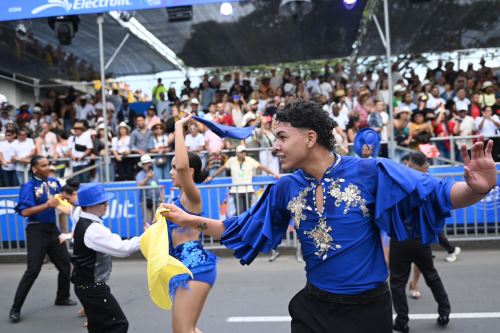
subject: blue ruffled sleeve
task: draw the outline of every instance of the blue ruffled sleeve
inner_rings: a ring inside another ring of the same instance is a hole
[[[15,211],[20,215],[22,215],[22,211],[26,209],[31,207],[36,206],[36,201],[33,189],[33,185],[31,181],[22,185],[20,190],[18,202],[15,208]]]
[[[284,186],[276,184],[268,186],[256,204],[239,216],[227,219],[223,222],[226,229],[219,242],[228,248],[234,250],[235,257],[239,259],[241,264],[249,264],[255,259],[259,252],[268,252],[279,245],[286,232],[290,219],[285,203],[287,192],[278,190]]]
[[[454,183],[446,179],[439,179],[403,166],[386,159],[377,159],[377,180],[375,214],[375,223],[391,237],[395,237],[399,240],[404,240],[410,238],[421,238],[423,245],[435,242],[445,223],[445,218],[451,216],[452,205],[450,195],[451,189]]]

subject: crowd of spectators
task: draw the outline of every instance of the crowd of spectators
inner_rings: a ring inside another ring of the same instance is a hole
[[[272,149],[275,138],[272,131],[273,117],[277,109],[298,98],[316,100],[336,122],[335,135],[338,154],[353,154],[350,146],[359,130],[365,127],[372,127],[379,133],[383,142],[388,140],[389,116],[388,109],[389,93],[387,77],[383,71],[373,72],[369,70],[350,78],[339,63],[331,70],[327,65],[321,73],[311,72],[304,76],[295,75],[288,67],[279,73],[275,70],[256,76],[251,71],[226,74],[222,77],[205,75],[198,86],[192,86],[190,80],[186,79],[180,92],[173,87],[166,88],[160,78],[152,91],[152,99],[145,112],[141,112],[116,88],[106,97],[107,119],[104,120],[100,92],[92,96],[79,93],[71,88],[64,94],[59,95],[53,90],[47,91],[44,100],[34,105],[22,102],[17,108],[7,102],[3,103],[0,112],[0,138],[1,186],[15,186],[24,182],[30,158],[36,154],[50,157],[58,176],[76,172],[80,182],[88,182],[95,176],[102,181],[104,172],[98,158],[105,156],[106,145],[113,160],[109,166],[111,181],[135,180],[140,156],[149,153],[153,160],[153,171],[158,179],[168,178],[173,149],[175,122],[186,114],[193,114],[224,125],[240,127],[257,126],[252,135],[244,141],[221,139],[201,124],[192,120],[188,124],[186,141],[189,151],[199,153],[211,175],[215,174],[232,153],[226,154],[224,149],[233,149],[242,143],[248,150],[248,155],[274,172],[280,172],[279,163]],[[453,62],[439,63],[421,79],[412,69],[402,74],[393,68],[394,137],[399,146],[428,153],[429,143],[434,147],[430,154],[449,159],[453,150],[456,160],[461,158],[456,149],[464,142],[469,148],[474,139],[437,140],[433,138],[482,134],[485,138],[494,137],[500,124],[500,97],[499,82],[500,72],[487,67],[483,59],[476,70],[471,63],[467,70],[455,70]],[[387,156],[387,147],[383,144],[380,156]],[[395,158],[408,153],[402,150]],[[496,149],[493,156],[498,160],[498,154]],[[97,168],[90,167],[97,162]]]

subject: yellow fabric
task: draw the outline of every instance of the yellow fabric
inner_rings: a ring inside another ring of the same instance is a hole
[[[168,228],[165,217],[160,214],[169,211],[164,208],[158,208],[155,215],[155,219],[156,223],[146,230],[141,239],[140,244],[141,251],[147,261],[147,267],[148,285],[151,299],[155,305],[162,309],[167,310],[171,308],[172,304],[169,293],[169,282],[172,277],[182,274],[188,274],[192,276],[190,270],[186,267],[180,261],[169,255],[169,247]]]
[[[72,204],[67,200],[63,198],[62,198],[60,194],[57,194],[53,197],[59,200],[59,204],[62,206],[67,207],[72,207]]]

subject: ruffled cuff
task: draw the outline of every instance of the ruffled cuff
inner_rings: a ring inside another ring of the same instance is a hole
[[[238,216],[223,221],[226,230],[222,236],[220,242],[228,248],[234,250],[234,256],[239,259],[241,264],[249,264],[255,259],[259,252],[268,252],[278,246],[284,236],[289,220],[282,214],[276,201],[277,197],[275,186],[269,185],[266,189],[256,204],[249,210]]]
[[[377,164],[377,183],[375,213],[375,222],[380,229],[386,232],[390,237],[394,237],[399,240],[405,240],[409,238],[420,238],[423,244],[428,244],[436,241],[439,234],[443,228],[447,217],[451,216],[452,205],[450,195],[453,182],[446,179],[438,179],[426,174],[407,168],[385,159],[378,159]]]

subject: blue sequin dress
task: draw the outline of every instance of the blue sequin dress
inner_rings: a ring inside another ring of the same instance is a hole
[[[179,227],[179,226],[169,221],[167,221],[169,233],[169,240],[170,254],[184,264],[193,274],[193,278],[186,274],[182,274],[175,277],[170,280],[169,288],[171,296],[173,298],[178,287],[188,288],[188,283],[190,280],[202,282],[209,284],[211,287],[215,283],[217,272],[216,270],[217,258],[213,253],[205,249],[204,248],[201,239],[197,240],[189,241],[174,247],[172,243],[172,231],[177,229],[177,232],[186,232],[191,229]],[[179,196],[172,201],[175,205],[188,212],[182,204]],[[196,216],[200,214],[192,214]]]

